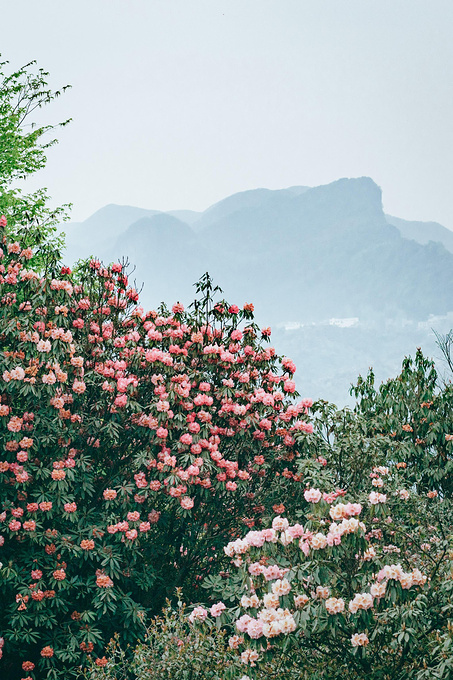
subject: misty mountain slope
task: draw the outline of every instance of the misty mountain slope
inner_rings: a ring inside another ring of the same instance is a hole
[[[216,203],[203,213],[180,210],[165,213],[122,206],[106,206],[83,223],[70,225],[68,256],[71,264],[76,256],[94,254],[107,262],[127,256],[136,270],[130,275],[131,283],[144,284],[140,303],[146,308],[156,308],[162,300],[170,306],[178,300],[187,305],[194,299],[193,285],[207,270],[228,300],[240,305],[253,301],[258,324],[273,326],[272,340],[278,352],[292,357],[297,364],[296,383],[304,395],[330,399],[341,405],[350,401],[348,386],[373,365],[379,381],[397,373],[403,356],[422,346],[429,356],[437,352],[431,327],[445,334],[453,324],[453,271],[452,232],[434,223],[407,222],[383,214],[381,190],[369,177],[342,179],[321,187],[296,187],[275,191],[260,189],[238,193]]]
[[[93,251],[106,262],[126,255],[136,267],[135,278],[144,282],[144,304],[155,306],[162,300],[173,302],[175,297],[186,303],[192,299],[192,285],[207,270],[229,299],[253,301],[272,324],[288,320],[319,321],[334,316],[352,316],[364,319],[393,317],[398,318],[425,319],[430,314],[442,315],[453,309],[453,254],[437,243],[422,244],[404,237],[398,227],[390,223],[383,212],[381,190],[369,177],[341,179],[327,185],[312,188],[302,187],[273,191],[264,189],[242,192],[229,197],[209,208],[191,225],[169,214],[121,206],[106,206],[77,228],[81,239],[76,246],[86,255]],[[174,215],[187,216],[191,222],[196,216],[192,211],[173,211]],[[140,219],[121,227],[138,214]],[[88,250],[85,234],[91,234]]]
[[[144,294],[153,306],[157,306],[162,300],[170,304],[184,297],[192,296],[192,284],[203,273],[200,269],[201,250],[195,234],[187,224],[168,214],[160,213],[150,217],[145,217],[132,224],[117,240],[109,252],[106,259],[111,261],[126,257],[135,268],[133,276],[139,284],[145,281],[146,287]]]
[[[382,238],[382,231],[386,230],[390,234],[398,234],[397,229],[388,224],[383,216],[380,190],[370,179],[362,178],[358,180],[340,180],[332,184],[307,190],[301,195],[285,192],[269,192],[264,202],[256,206],[247,206],[242,209],[221,216],[199,232],[208,247],[233,253],[239,258],[252,258],[265,251],[280,250],[293,251],[294,249],[303,250],[315,244],[328,246],[332,239],[337,240],[352,232],[358,237],[362,231],[365,238]]]
[[[299,196],[278,192],[265,195],[265,205],[244,208],[226,215],[202,230],[199,234],[205,248],[214,255],[209,270],[230,296],[244,295],[267,309],[272,321],[293,318],[301,320],[320,319],[330,316],[354,316],[393,315],[421,319],[430,314],[446,313],[453,305],[453,257],[440,245],[432,244],[425,246],[403,238],[397,228],[388,223],[383,212],[380,188],[367,177],[354,180],[340,180],[329,185],[310,189]],[[304,291],[303,297],[297,291]]]
[[[387,221],[398,229],[403,237],[414,240],[424,245],[428,244],[430,241],[442,243],[449,252],[453,253],[453,232],[440,224],[435,222],[431,222],[409,221],[398,218],[392,216],[386,215]]]
[[[286,196],[293,197],[307,191],[309,187],[295,186],[287,189],[277,190],[261,189],[263,188],[240,192],[226,198],[209,207],[193,225],[194,230],[198,232],[204,230],[212,225],[237,213],[248,209],[267,205],[272,198],[277,195],[281,197]]]
[[[174,210],[169,212],[164,213],[174,217],[191,226],[200,218],[203,213],[191,210]]]
[[[151,210],[122,205],[110,204],[99,210],[83,222],[70,222],[60,225],[60,229],[66,233],[66,252],[71,262],[91,254],[104,257],[109,247],[113,245],[119,236],[127,230],[129,226],[142,218],[162,214],[168,214],[190,225],[198,219],[202,213],[190,210],[177,210],[164,213],[158,210]]]
[[[72,262],[79,258],[83,258],[106,250],[118,237],[123,232],[134,222],[145,216],[150,216],[158,213],[159,211],[145,209],[128,206],[109,204],[96,212],[82,223],[70,222],[60,225],[61,229],[66,233],[66,251],[70,261]]]

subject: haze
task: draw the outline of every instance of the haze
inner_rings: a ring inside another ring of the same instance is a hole
[[[56,203],[73,201],[72,219],[82,220],[109,202],[163,210],[186,208],[200,210],[234,192],[259,187],[275,189],[297,184],[315,187],[343,177],[371,176],[383,189],[385,212],[408,219],[435,220],[453,229],[451,190],[453,147],[453,45],[451,39],[453,4],[450,0],[140,0],[79,0],[75,2],[19,0],[0,3],[2,31],[0,51],[13,67],[34,59],[51,74],[52,85],[72,84],[73,90],[42,113],[44,122],[72,116],[75,122],[59,132],[60,145],[49,152],[48,168],[29,183],[30,189],[45,184]]]

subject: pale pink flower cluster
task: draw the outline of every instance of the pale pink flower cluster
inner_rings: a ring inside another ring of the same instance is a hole
[[[307,595],[303,594],[294,597],[294,604],[297,609],[301,608],[306,605],[309,601],[309,597]]]
[[[340,524],[333,522],[330,526],[326,536],[321,532],[305,537],[301,538],[299,545],[304,554],[308,556],[309,549],[318,550],[340,544],[342,536],[362,530],[364,533],[366,530],[365,524],[354,517],[347,519],[343,519]]]
[[[277,609],[280,605],[280,603],[279,596],[275,594],[272,592],[268,592],[263,595],[263,604],[266,609]]]
[[[313,488],[309,488],[304,491],[304,497],[307,502],[312,503],[317,503],[321,500],[322,496],[321,490]]]
[[[200,606],[194,608],[194,609],[191,613],[188,618],[191,624],[192,623],[196,620],[199,621],[204,621],[206,618],[208,614],[207,610]]]
[[[266,581],[269,581],[282,578],[286,574],[288,570],[280,567],[277,565],[268,565],[267,567],[258,562],[253,562],[255,563],[250,564],[248,569],[250,574],[254,576],[263,575]]]
[[[276,531],[285,531],[289,528],[289,523],[287,519],[282,517],[278,515],[273,520],[272,524],[272,528]]]
[[[249,531],[243,539],[237,539],[234,541],[230,542],[224,547],[224,551],[227,556],[232,557],[246,553],[250,547],[262,547],[265,542],[270,542],[275,543],[278,539],[276,531],[273,529],[266,529],[259,531]]]
[[[384,503],[388,500],[386,494],[383,494],[373,491],[369,494],[369,502],[371,505],[375,505]]]
[[[51,350],[51,344],[49,340],[39,340],[37,343],[37,351],[45,353],[49,353]]]
[[[258,616],[262,624],[262,632],[265,638],[270,638],[275,637],[281,634],[288,634],[292,632],[297,628],[293,617],[288,609],[277,608],[279,609],[262,609]],[[248,633],[250,627],[250,623],[246,632]]]
[[[52,328],[49,332],[51,338],[55,340],[58,339],[62,340],[63,342],[70,343],[73,341],[73,337],[71,331],[67,330],[66,332],[64,328]]]
[[[369,593],[357,593],[354,597],[349,603],[348,609],[351,613],[355,613],[359,610],[365,610],[370,609],[373,605],[374,597]]]
[[[272,593],[279,597],[288,594],[291,590],[291,585],[287,579],[283,578],[284,579],[279,579],[275,581],[272,585]]]
[[[328,544],[326,536],[323,533],[319,532],[309,538],[308,544],[313,550],[317,550],[326,548]],[[302,546],[304,542],[301,538],[300,545],[303,550]]]
[[[376,552],[373,546],[371,546],[364,552],[363,556],[363,560],[366,561],[370,561],[376,556]],[[358,556],[359,555],[355,556],[358,557]]]
[[[385,466],[377,466],[373,467],[373,472],[382,475],[388,475],[389,473],[389,468]]]
[[[25,371],[22,367],[18,366],[10,371],[10,377],[12,380],[16,380],[21,381],[25,378]]]
[[[345,609],[345,601],[341,598],[329,597],[331,598],[326,599],[325,604],[326,609],[329,614],[334,615],[343,612]]]
[[[212,605],[209,611],[212,617],[219,617],[226,608],[225,604],[223,602],[219,602],[213,605]]]
[[[384,581],[380,583],[375,583],[371,585],[370,592],[373,597],[379,599],[385,596],[387,581]]]
[[[36,280],[39,278],[36,272],[32,271],[33,270],[22,269],[20,273],[20,277],[23,281],[27,280],[28,281],[33,279]]]
[[[352,635],[351,640],[351,644],[353,647],[364,646],[368,645],[369,641],[369,640],[368,636],[364,633],[360,633],[360,634],[357,633]]]
[[[378,582],[390,580],[395,580],[399,581],[403,589],[408,589],[414,586],[422,586],[426,583],[427,577],[419,569],[415,569],[411,572],[404,572],[404,571],[400,563],[396,565],[386,565],[379,571],[376,577]]]
[[[360,515],[362,508],[361,504],[357,503],[348,503],[346,504],[340,503],[336,505],[331,507],[329,513],[330,517],[334,520],[338,520],[351,517]]]
[[[66,291],[69,296],[72,296],[73,292],[73,288],[72,284],[68,281],[64,280],[57,280],[53,279],[50,285],[51,289],[56,290],[62,290]]]
[[[242,607],[246,609],[251,608],[257,608],[262,603],[256,594],[252,594],[249,598],[247,595],[243,595],[240,601],[241,608]]]
[[[253,666],[251,667],[256,666],[255,662],[259,659],[259,655],[256,651],[251,649],[248,649],[241,653],[241,662],[248,665]],[[245,677],[249,677],[247,676],[242,676]]]
[[[282,634],[287,634],[292,632],[297,628],[293,617],[291,613],[288,609],[284,609],[278,607],[266,607],[259,612],[256,619],[251,617],[246,614],[240,617],[236,622],[236,628],[241,632],[246,633],[251,639],[257,639],[263,636],[267,638],[272,638]]]

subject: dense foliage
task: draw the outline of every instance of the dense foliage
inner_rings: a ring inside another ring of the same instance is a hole
[[[223,548],[232,561],[227,579],[223,573],[206,578],[204,585],[221,600],[210,607],[201,601],[187,617],[196,630],[212,630],[213,624],[229,633],[229,647],[236,650],[244,670],[231,677],[254,678],[360,679],[404,680],[453,677],[452,631],[453,603],[453,543],[450,471],[453,438],[451,384],[440,385],[432,363],[418,350],[414,361],[405,358],[400,376],[375,389],[372,373],[354,388],[358,400],[355,410],[339,410],[323,401],[313,405],[314,432],[304,440],[305,454],[299,460],[299,469],[310,467],[310,477],[304,477],[304,500],[283,496],[277,515],[266,529],[249,531]],[[92,673],[94,677],[113,678],[119,666],[112,662]],[[135,650],[135,661],[154,655],[152,646]]]
[[[240,677],[242,669],[242,664],[236,653],[228,644],[226,632],[215,625],[197,626],[191,625],[187,609],[180,600],[177,608],[172,609],[168,604],[161,615],[153,620],[147,631],[144,641],[136,646],[132,658],[128,658],[115,638],[109,645],[104,656],[91,663],[91,671],[86,675],[96,678],[109,678],[114,677],[118,680],[126,680],[132,676],[138,680],[206,680],[223,680]]]
[[[270,329],[256,326],[251,303],[240,308],[223,300],[207,274],[198,282],[196,299],[187,311],[179,303],[147,312],[138,306],[138,292],[129,282],[125,263],[80,262],[75,273],[60,263],[60,242],[51,227],[60,213],[48,210],[46,189],[25,197],[15,183],[44,166],[50,126],[25,128],[32,112],[60,94],[47,89],[46,72],[30,73],[31,64],[6,76],[0,64],[0,207],[10,218],[0,217],[0,670],[5,679],[50,680],[77,678],[85,671],[92,679],[197,678],[274,678],[403,680],[453,677],[452,632],[452,488],[453,404],[451,383],[440,385],[433,365],[418,349],[414,361],[405,358],[401,375],[376,389],[372,372],[353,389],[358,403],[353,411],[297,397],[293,363],[269,346]]]
[[[37,124],[39,110],[54,100],[67,90],[69,86],[65,86],[58,90],[50,88],[48,82],[49,73],[40,68],[36,68],[36,62],[31,62],[12,72],[8,72],[8,61],[0,61],[0,214],[8,214],[8,230],[13,234],[22,229],[24,225],[28,225],[28,235],[31,243],[41,242],[41,255],[48,256],[50,252],[61,251],[63,244],[62,238],[56,235],[54,225],[66,219],[69,205],[53,208],[49,207],[49,196],[46,188],[42,188],[30,193],[24,193],[24,181],[45,166],[47,160],[46,153],[58,140],[52,136],[57,129],[68,124],[70,120],[55,124]]]
[[[217,556],[228,537],[240,534],[241,526],[259,526],[286,487],[295,496],[303,491],[295,464],[299,443],[313,428],[306,422],[309,399],[294,405],[294,364],[263,345],[269,338],[269,329],[259,330],[253,323],[253,305],[241,309],[224,301],[212,303],[212,286],[207,276],[198,286],[201,297],[187,314],[180,305],[146,313],[136,306],[138,296],[120,263],[105,267],[95,260],[78,272],[78,283],[64,266],[56,279],[56,261],[42,278],[29,265],[39,253],[3,237],[0,288],[1,443],[4,453],[0,466],[2,484],[3,570],[2,588],[5,659],[30,659],[51,677],[69,676],[69,668],[82,663],[84,653],[100,649],[116,630],[129,643],[142,633],[145,611],[157,611],[176,586],[183,586],[186,596],[193,597],[202,578],[222,565]]]

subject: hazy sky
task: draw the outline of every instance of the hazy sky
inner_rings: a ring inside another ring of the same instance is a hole
[[[382,187],[385,211],[407,219],[436,220],[453,229],[453,78],[453,0],[76,0],[0,0],[0,52],[15,67],[35,58],[50,73],[53,86],[71,83],[73,90],[43,112],[46,123],[72,116],[75,122],[59,132],[60,145],[49,152],[48,166],[38,178],[57,202],[74,202],[73,219],[84,219],[108,202],[165,210],[183,208],[199,210],[234,192],[259,187],[278,188],[298,184],[315,186],[343,177],[369,175]]]

